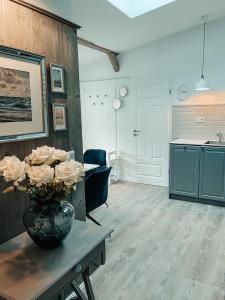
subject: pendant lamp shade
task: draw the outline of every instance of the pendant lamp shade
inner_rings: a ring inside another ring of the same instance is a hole
[[[204,74],[201,78],[201,80],[196,83],[195,90],[198,91],[203,91],[210,90],[210,88],[207,81],[204,79]]]
[[[202,19],[204,23],[203,25],[204,27],[203,45],[203,54],[202,69],[202,73],[200,81],[197,82],[195,88],[196,91],[205,91],[210,90],[209,84],[208,83],[205,79],[204,73],[205,61],[205,47],[206,31],[206,22],[208,18],[208,16],[203,16]]]

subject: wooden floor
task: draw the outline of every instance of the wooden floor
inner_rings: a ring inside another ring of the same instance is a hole
[[[225,208],[168,199],[168,192],[166,188],[131,183],[119,182],[110,186],[109,205],[108,210],[104,205],[91,214],[104,225],[116,229],[111,239],[107,240],[107,258],[106,265],[100,268],[92,277],[96,300],[220,300],[224,300],[225,279]]]

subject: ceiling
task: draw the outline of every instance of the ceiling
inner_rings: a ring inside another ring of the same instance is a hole
[[[108,48],[117,52],[121,52],[141,46],[150,42],[191,28],[200,24],[200,17],[205,14],[209,14],[209,19],[211,20],[225,16],[225,0],[179,0],[138,17],[131,19],[124,14],[106,0],[71,0],[71,17],[74,22],[82,26],[78,33],[79,36],[104,47]],[[87,64],[92,63],[105,57],[96,51],[87,49],[83,46],[79,46],[79,57],[81,66]]]
[[[162,38],[191,28],[200,24],[200,17],[205,14],[209,14],[209,20],[213,20],[225,16],[225,0],[177,0],[167,5],[135,18],[131,19],[106,0],[25,0],[54,12],[82,26],[78,33],[79,36],[92,42],[120,53],[146,44]],[[79,45],[79,55],[80,65],[86,65],[102,59],[108,60],[106,55]]]

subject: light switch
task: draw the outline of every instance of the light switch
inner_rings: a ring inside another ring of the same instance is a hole
[[[206,121],[205,117],[204,117],[198,116],[200,117],[196,117],[195,120],[196,123],[204,123]]]

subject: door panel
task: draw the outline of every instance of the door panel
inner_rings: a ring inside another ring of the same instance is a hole
[[[137,181],[140,182],[156,185],[168,186],[168,171],[169,149],[168,145],[170,124],[169,117],[170,98],[169,91],[169,85],[167,81],[163,80],[157,84],[153,83],[141,84],[137,86],[136,103],[136,119],[137,121],[135,129],[137,133],[135,137],[137,141]]]
[[[138,166],[139,170],[138,168],[138,173],[139,175],[148,176],[160,177],[159,178],[162,176],[162,166],[158,165],[143,164],[139,164]]]
[[[137,89],[138,99],[144,99],[144,98],[148,99],[157,98],[161,98],[163,97],[163,93],[162,86],[161,84],[141,84]]]
[[[200,156],[200,147],[196,147],[179,145],[171,145],[170,164],[170,193],[187,196],[194,197],[198,197],[199,191],[199,178]]]
[[[201,163],[200,184],[200,198],[221,201],[225,201],[225,148],[219,147],[202,147]]]

